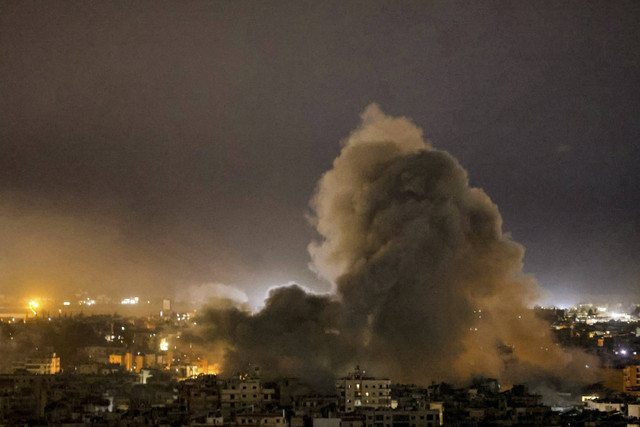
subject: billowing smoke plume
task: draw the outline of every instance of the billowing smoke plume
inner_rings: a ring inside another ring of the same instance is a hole
[[[345,142],[341,154],[320,181],[312,203],[315,225],[323,239],[309,246],[315,268],[335,285],[335,297],[312,296],[295,287],[273,291],[263,311],[257,314],[209,312],[210,336],[225,340],[232,348],[230,360],[245,357],[270,369],[290,374],[305,369],[337,370],[357,362],[398,381],[419,382],[462,379],[474,375],[492,376],[508,381],[523,381],[542,373],[557,373],[574,368],[572,375],[583,378],[586,364],[581,354],[568,354],[552,341],[548,326],[525,307],[536,298],[536,282],[522,273],[523,247],[502,232],[502,221],[496,206],[482,190],[470,187],[466,172],[450,154],[433,148],[423,140],[421,130],[407,119],[385,116],[375,104],[364,111],[361,125]]]
[[[327,388],[335,368],[342,367],[345,363],[356,359],[355,347],[341,332],[344,328],[344,315],[343,306],[332,298],[308,293],[298,286],[293,285],[272,290],[264,308],[258,314],[252,314],[237,308],[207,310],[199,322],[202,326],[202,335],[207,338],[210,347],[225,350],[224,370],[229,373],[246,370],[250,365],[258,365],[264,373],[306,378],[316,382],[316,387]]]

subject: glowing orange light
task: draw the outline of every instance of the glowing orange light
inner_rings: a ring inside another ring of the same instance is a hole
[[[33,300],[28,303],[29,308],[33,313],[34,315],[38,314],[35,312],[39,305],[37,301]]]

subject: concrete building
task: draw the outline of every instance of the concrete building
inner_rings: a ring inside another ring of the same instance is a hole
[[[123,354],[109,354],[109,364],[116,364],[120,365],[124,367],[126,371],[132,371],[134,362],[134,356],[131,352],[127,352]]]
[[[391,408],[390,386],[391,382],[387,379],[378,379],[366,376],[364,371],[357,369],[346,377],[340,379],[335,382],[337,393],[340,398],[340,405],[344,412],[352,412],[357,408]]]
[[[106,346],[88,346],[83,348],[84,349],[90,361],[96,363],[101,363],[105,364],[109,363],[109,356],[111,349]]]
[[[260,379],[218,379],[212,375],[202,375],[181,382],[179,388],[179,395],[180,403],[193,411],[215,411],[220,410],[223,417],[228,417],[245,412],[250,413],[264,413],[274,402],[275,389],[263,385]],[[254,421],[264,426],[264,421],[245,418],[243,423],[251,425]]]
[[[603,412],[623,412],[624,404],[616,402],[604,402],[592,400],[588,400],[586,403],[586,408],[592,410]]]
[[[121,354],[117,353],[112,353],[108,355],[108,363],[120,365],[127,371],[139,373],[141,369],[150,368],[162,368],[166,365],[164,356],[153,353],[145,354],[129,352],[126,352]],[[189,370],[188,374],[181,376],[185,378],[197,375],[200,371]]]
[[[191,411],[202,412],[207,411],[214,412],[220,408],[220,383],[214,375],[203,375],[196,378],[187,379],[178,384],[179,396],[179,403]]]
[[[417,410],[394,410],[386,408],[386,409],[369,410],[364,412],[365,418],[365,427],[434,427],[440,425],[440,414],[438,410],[429,410],[425,409]]]
[[[184,363],[176,364],[171,366],[171,374],[179,380],[183,380],[191,378],[197,377],[199,373],[197,365],[190,364]]]
[[[623,392],[630,395],[640,396],[640,365],[631,365],[623,368]]]
[[[312,427],[341,427],[341,419],[339,418],[313,418],[312,421]]]
[[[19,370],[25,370],[31,374],[52,375],[61,371],[60,359],[54,352],[51,357],[35,358],[30,358],[13,362],[13,367],[14,371]]]
[[[281,413],[257,413],[241,414],[236,416],[236,426],[239,427],[245,426],[246,427],[286,427],[286,419],[283,412]]]
[[[360,415],[355,413],[345,414],[341,416],[341,420],[340,427],[365,427],[364,417]]]
[[[635,396],[640,396],[640,365],[630,365],[623,368],[617,369],[610,368],[604,370],[604,379],[603,384],[610,389],[622,393]]]
[[[27,425],[26,420],[43,417],[47,400],[47,394],[52,378],[48,376],[17,373],[18,374],[0,374],[0,425]]]
[[[235,413],[246,409],[253,410],[261,410],[274,401],[275,388],[265,387],[260,379],[256,378],[248,378],[244,379],[234,378],[235,379],[225,380],[220,388],[221,406],[223,413]]]

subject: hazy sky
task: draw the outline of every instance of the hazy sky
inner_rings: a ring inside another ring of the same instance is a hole
[[[55,2],[0,1],[0,294],[75,293],[80,289],[103,294],[137,293],[161,296],[227,288],[212,283],[236,286],[255,304],[270,286],[295,281],[317,290],[330,289],[308,269],[307,244],[316,237],[306,218],[316,184],[340,151],[340,144],[359,123],[359,114],[374,101],[389,115],[410,117],[434,147],[451,152],[469,172],[471,184],[483,188],[501,210],[504,229],[527,248],[524,271],[534,274],[543,288],[555,293],[637,293],[640,275],[640,72],[640,3],[631,1],[434,2],[368,1]]]

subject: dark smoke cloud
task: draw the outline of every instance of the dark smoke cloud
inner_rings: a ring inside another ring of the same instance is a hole
[[[452,156],[425,143],[420,129],[407,119],[387,117],[373,104],[364,111],[360,128],[350,135],[332,169],[321,178],[313,201],[314,223],[323,240],[309,245],[315,269],[335,284],[335,296],[309,295],[296,286],[273,291],[263,311],[253,315],[236,311],[210,311],[207,315],[210,339],[223,341],[229,346],[228,361],[254,361],[270,371],[289,374],[344,369],[350,363],[363,363],[377,373],[404,382],[427,382],[431,380],[459,380],[476,375],[494,376],[504,381],[526,381],[542,375],[552,376],[570,372],[574,378],[585,378],[590,360],[580,353],[568,353],[553,342],[548,326],[527,308],[536,298],[536,281],[522,273],[523,247],[502,232],[502,220],[497,207],[481,189],[470,187],[466,172]]]
[[[258,365],[265,373],[305,378],[314,381],[316,386],[324,388],[331,384],[329,380],[336,369],[343,367],[345,363],[355,359],[355,349],[351,343],[340,331],[345,330],[343,307],[339,302],[327,296],[310,294],[295,284],[287,287],[277,288],[271,291],[264,307],[259,313],[252,314],[239,308],[213,309],[207,311],[198,322],[203,325],[200,332],[207,340],[210,347],[224,352],[225,356],[224,368],[227,373],[242,372],[252,365]]]

